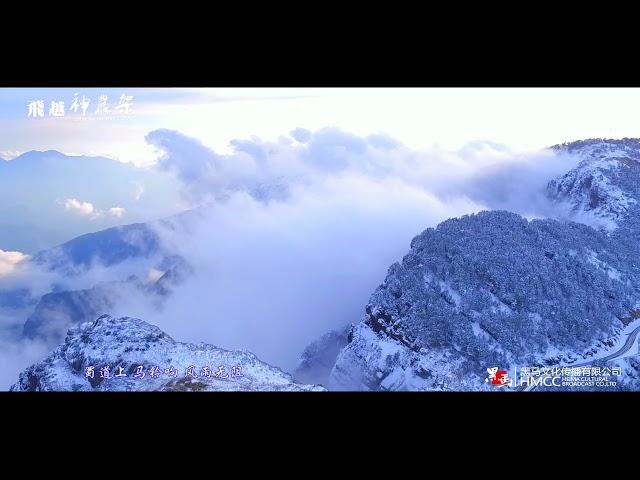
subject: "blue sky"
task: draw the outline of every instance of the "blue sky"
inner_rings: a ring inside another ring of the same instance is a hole
[[[143,138],[148,132],[160,128],[173,129],[195,138],[217,151],[228,149],[230,140],[257,136],[265,140],[274,140],[299,126],[313,130],[325,127],[336,127],[358,135],[385,133],[414,149],[421,150],[437,145],[447,149],[459,149],[469,142],[484,140],[505,144],[515,150],[530,150],[565,141],[591,137],[640,137],[640,125],[636,113],[640,108],[640,89],[264,89],[132,89],[69,88],[65,89],[0,89],[0,157],[11,158],[24,151],[56,149],[69,154],[105,155],[116,159],[138,163],[152,162],[156,154]],[[90,112],[94,109],[99,95],[107,94],[112,105],[123,94],[133,96],[133,114],[106,119],[50,118],[27,118],[27,104],[34,99],[45,100],[47,111],[50,100],[63,100],[68,109],[75,92],[91,99]]]
[[[278,103],[312,98],[312,95],[297,91],[228,89],[223,90],[166,88],[81,88],[23,89],[0,89],[0,157],[10,159],[26,151],[55,149],[68,154],[101,155],[136,163],[146,163],[154,158],[153,152],[146,146],[144,138],[147,133],[157,128],[168,128],[189,132],[206,143],[224,149],[231,139],[226,134],[245,132],[245,138],[253,134],[244,127],[250,127],[251,122],[243,121],[242,114],[230,113],[240,121],[228,123],[228,104],[244,103],[240,110],[247,111],[247,104],[252,105],[270,102],[272,107]],[[84,118],[79,112],[73,113],[70,109],[76,93],[79,99],[86,98],[91,101]],[[130,114],[115,113],[114,109],[122,95],[133,97]],[[29,103],[37,100],[44,100],[44,118],[28,117]],[[112,112],[109,116],[94,115],[101,95],[106,95]],[[50,117],[49,108],[52,101],[65,103],[65,118]],[[242,126],[242,130],[228,130],[229,125]]]

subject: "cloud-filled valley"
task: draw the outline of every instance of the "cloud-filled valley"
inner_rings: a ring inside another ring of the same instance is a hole
[[[155,296],[134,289],[106,314],[136,316],[160,327],[175,339],[249,350],[268,362],[291,372],[305,346],[327,331],[358,321],[373,290],[382,282],[389,266],[403,257],[413,237],[447,219],[488,209],[508,210],[529,217],[554,217],[560,213],[544,193],[548,181],[578,165],[575,157],[546,150],[528,153],[512,152],[505,146],[479,141],[453,153],[437,149],[415,152],[382,133],[363,137],[332,128],[311,131],[300,128],[269,142],[256,138],[231,140],[232,153],[220,154],[176,131],[155,129],[145,139],[159,154],[155,168],[127,177],[127,186],[118,190],[123,198],[90,198],[91,192],[54,192],[62,200],[59,214],[75,215],[73,221],[88,221],[99,211],[118,224],[131,223],[126,215],[137,207],[135,196],[156,185],[156,197],[167,203],[160,209],[151,201],[138,207],[136,220],[152,221],[186,209],[197,213],[186,220],[189,228],[158,222],[148,224],[166,251],[182,257],[193,269],[159,305]],[[25,260],[23,254],[0,244],[0,292],[27,290],[34,299],[52,291],[89,289],[101,282],[123,281],[133,275],[145,282],[158,279],[156,259],[132,259],[108,266],[96,261],[73,276]],[[11,374],[1,380],[5,389],[23,367],[39,359],[52,346],[16,338],[32,306],[0,305],[2,360],[13,366]],[[104,188],[117,184],[119,175],[108,175]],[[84,169],[91,171],[91,158],[86,157]],[[97,229],[83,224],[86,233]]]

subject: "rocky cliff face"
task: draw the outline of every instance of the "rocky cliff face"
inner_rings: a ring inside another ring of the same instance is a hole
[[[307,383],[318,384],[326,386],[328,382],[331,371],[335,363],[336,359],[342,348],[347,346],[351,324],[339,330],[330,331],[308,346],[302,353],[300,363],[294,374],[294,378],[301,383]]]
[[[139,319],[127,318],[115,318],[105,315],[92,322],[85,323],[70,330],[63,344],[42,361],[28,368],[20,374],[18,382],[12,386],[11,391],[261,391],[323,391],[323,387],[295,383],[290,375],[261,361],[251,353],[243,351],[230,351],[206,344],[192,344],[177,342],[159,329]]]

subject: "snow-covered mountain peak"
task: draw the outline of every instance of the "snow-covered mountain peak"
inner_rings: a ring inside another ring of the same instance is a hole
[[[608,159],[623,158],[628,158],[640,160],[640,138],[606,139],[599,138],[574,141],[552,146],[551,149],[559,153],[563,153],[575,154],[589,161]]]
[[[640,139],[626,139],[614,140],[593,139],[557,145],[551,148],[558,152],[578,156],[581,160],[577,167],[560,177],[551,181],[547,186],[549,197],[557,203],[566,205],[569,215],[572,219],[611,231],[615,230],[628,216],[638,212],[638,207],[640,200]]]
[[[273,390],[307,391],[324,390],[318,386],[296,384],[288,374],[259,360],[254,354],[244,351],[228,351],[209,344],[192,344],[177,342],[157,327],[135,318],[114,318],[108,315],[103,315],[93,322],[87,322],[69,330],[65,342],[42,361],[26,369],[12,387],[14,391],[198,391]]]

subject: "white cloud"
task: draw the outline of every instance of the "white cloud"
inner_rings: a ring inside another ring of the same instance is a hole
[[[158,281],[164,274],[165,272],[162,271],[154,268],[150,268],[147,277],[147,281],[150,283],[154,283]]]
[[[183,255],[197,271],[167,302],[163,311],[138,305],[129,306],[129,314],[148,319],[176,338],[214,343],[229,348],[246,348],[269,362],[287,369],[293,367],[302,348],[324,332],[359,319],[371,292],[383,279],[389,265],[402,258],[414,236],[448,218],[492,208],[502,208],[529,215],[548,216],[543,187],[553,177],[572,168],[574,161],[547,151],[523,154],[491,142],[473,142],[453,152],[438,147],[418,152],[385,135],[358,136],[332,127],[314,131],[293,130],[298,141],[263,141],[256,137],[232,141],[231,153],[217,153],[199,141],[168,129],[149,132],[147,141],[162,152],[158,166],[175,174],[181,180],[185,196],[196,204],[213,199],[200,223],[187,234],[179,227],[160,232],[168,246]]]
[[[111,207],[108,211],[109,214],[114,217],[120,218],[124,215],[125,211],[125,209],[121,207]]]
[[[311,186],[331,177],[353,174],[376,180],[393,179],[422,189],[442,197],[466,196],[491,208],[507,208],[510,204],[514,206],[516,213],[535,214],[531,209],[545,209],[543,190],[547,181],[572,168],[576,161],[560,157],[547,150],[525,153],[513,151],[503,145],[485,141],[472,142],[453,152],[436,147],[421,151],[412,150],[391,137],[380,134],[362,137],[333,128],[325,128],[313,132],[299,128],[290,134],[302,141],[292,142],[290,138],[281,137],[276,141],[264,141],[256,137],[230,141],[233,151],[227,154],[215,152],[199,141],[177,132],[165,129],[152,131],[146,136],[147,141],[160,152],[158,167],[170,171],[182,182],[184,198],[195,205],[237,191],[247,191],[255,197],[272,195],[276,184],[284,198],[294,185]],[[514,197],[520,197],[518,206],[513,203]]]
[[[11,160],[17,157],[23,153],[25,153],[24,152],[16,150],[6,150],[4,151],[0,151],[0,160],[7,160],[5,161]]]
[[[95,208],[92,204],[88,202],[84,202],[74,198],[70,198],[65,200],[64,205],[66,210],[71,211],[80,215],[85,216],[90,216],[96,213]]]
[[[359,319],[370,294],[383,279],[388,267],[405,254],[413,237],[425,228],[450,217],[479,210],[479,206],[463,198],[446,203],[420,188],[393,179],[374,180],[355,173],[331,178],[311,186],[293,186],[290,197],[285,201],[264,203],[243,192],[235,192],[226,200],[202,209],[194,224],[183,229],[157,224],[163,243],[176,251],[195,267],[195,273],[168,298],[160,312],[154,304],[130,297],[127,305],[119,305],[122,314],[137,316],[157,325],[175,338],[186,341],[213,343],[222,347],[247,349],[269,363],[288,369],[294,368],[302,348],[325,332]]]
[[[17,251],[8,251],[0,250],[0,276],[6,275],[14,271],[17,265],[28,258],[28,255],[22,253]]]
[[[50,346],[41,341],[33,340],[8,338],[0,337],[0,362],[3,366],[0,370],[0,391],[7,391],[12,385],[18,381],[19,375],[23,370],[32,364],[42,360],[51,350]]]

